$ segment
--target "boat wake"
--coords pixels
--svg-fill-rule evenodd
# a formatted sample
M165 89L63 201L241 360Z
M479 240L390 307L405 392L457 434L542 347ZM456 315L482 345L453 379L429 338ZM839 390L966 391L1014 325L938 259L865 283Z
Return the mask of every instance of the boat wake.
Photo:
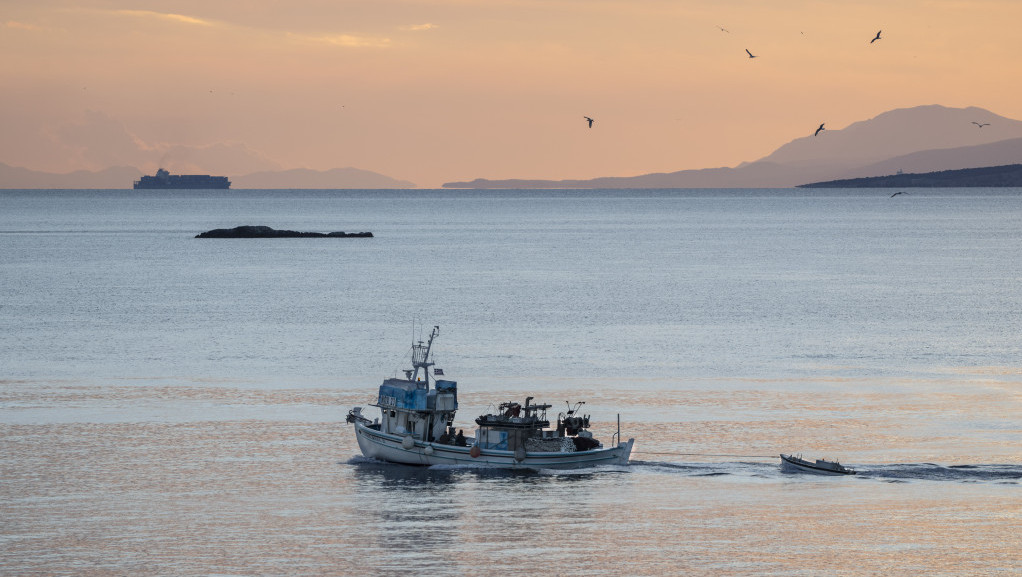
M691 477L741 477L753 479L804 479L826 482L837 478L786 472L777 463L749 462L692 463L659 461L631 461L629 465L605 465L576 469L519 469L513 470L471 465L434 465L429 467L398 464L361 456L354 456L342 463L355 467L358 475L379 475L387 478L409 480L448 479L459 473L470 473L474 476L519 477L572 477L576 478L613 473L676 475ZM924 482L979 483L1022 485L1022 465L988 464L943 466L931 463L913 464L855 465L858 474L854 479L896 483Z
M633 460L629 463L631 468L652 473L671 474L677 474L695 477L710 477L734 475L736 476L767 477L776 472L776 466L765 463L753 462L687 463L656 461L641 461Z
M578 476L585 476L597 474L614 473L627 473L631 470L631 466L617 465L596 465L596 466L574 469L537 469L536 473L547 476L567 477Z
M1022 484L1022 465L992 464L961 465L945 466L929 463L914 464L855 465L858 479L868 479L893 483L923 481L970 483ZM769 478L780 478L805 477L814 480L826 480L832 477L786 472L777 463L749 462L689 463L633 460L629 467L637 472L679 475L694 477L734 476Z
M989 464L944 466L929 463L907 464L881 465L860 468L859 477L876 479L887 482L906 482L918 480L957 482L966 483L991 483L1022 484L1022 466Z

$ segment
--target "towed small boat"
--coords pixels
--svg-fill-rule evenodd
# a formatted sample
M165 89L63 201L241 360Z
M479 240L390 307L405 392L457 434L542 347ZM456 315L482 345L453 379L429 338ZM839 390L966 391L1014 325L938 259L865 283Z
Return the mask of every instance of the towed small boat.
M453 426L457 407L457 381L435 378L444 374L430 359L432 344L440 331L435 326L426 343L419 341L412 345L412 369L405 370L405 378L388 378L380 385L376 404L381 416L371 420L363 412L363 407L352 407L347 416L347 422L353 424L360 449L365 457L409 465L465 465L479 467L522 469L574 469L605 465L628 465L634 438L621 443L620 422L609 447L594 438L589 429L591 416L580 413L583 402L579 402L559 414L554 428L546 416L552 405L533 403L533 397L526 398L524 404L513 402L500 403L495 413L480 415L475 421L477 427L473 436L465 436L463 430Z
M855 470L843 466L837 461L832 461L824 459L817 459L814 461L803 459L801 455L790 455L780 454L782 469L791 472L806 472L815 474L830 475L852 475L857 474Z

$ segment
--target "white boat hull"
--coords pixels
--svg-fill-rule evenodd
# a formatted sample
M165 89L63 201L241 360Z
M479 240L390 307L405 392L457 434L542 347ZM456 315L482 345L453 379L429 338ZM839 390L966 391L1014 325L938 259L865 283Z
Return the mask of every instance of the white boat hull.
M628 465L634 438L620 443L615 447L573 452L526 452L523 459L517 459L514 451L486 449L480 449L477 458L471 455L472 447L451 445L413 440L405 436L384 433L359 422L354 422L355 434L360 448L364 456L384 461L412 465L461 465L479 467L514 469L571 469L586 468L601 465Z

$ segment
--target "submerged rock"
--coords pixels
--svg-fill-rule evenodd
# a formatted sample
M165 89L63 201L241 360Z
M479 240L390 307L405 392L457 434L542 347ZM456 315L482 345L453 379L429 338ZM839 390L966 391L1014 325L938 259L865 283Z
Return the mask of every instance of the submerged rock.
M227 229L216 229L198 234L195 238L290 238L299 237L303 238L310 237L357 238L370 238L374 236L371 232L359 232L355 233L337 232L324 233L314 232L303 232L288 230L277 230L267 226L257 226L248 225Z

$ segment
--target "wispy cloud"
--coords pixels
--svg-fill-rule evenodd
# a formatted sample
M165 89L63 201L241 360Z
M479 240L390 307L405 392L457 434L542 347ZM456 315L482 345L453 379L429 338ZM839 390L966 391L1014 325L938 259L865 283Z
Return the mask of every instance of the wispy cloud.
M369 37L345 34L337 35L328 35L314 36L290 33L287 35L296 40L349 48L385 48L391 46L391 39L383 37Z
M386 48L391 46L391 39L386 37L380 37L352 34L332 34L318 35L288 32L284 32L283 36L293 41L347 48ZM112 10L113 14L138 18L156 19L194 26L230 28L243 33L248 32L280 34L279 32L237 25L221 21L199 18L181 14L142 10L126 10ZM422 30L432 28L433 24L422 24L409 29Z
M421 24L407 25L399 27L400 30L405 31L423 31L432 29L437 28L437 25L430 23L425 23Z
M122 15L144 18L154 18L172 21L185 24L209 27L216 24L212 21L180 14L159 12L144 10L117 10L113 12Z
M4 27L15 29L30 31L41 31L44 29L42 27L22 22L14 21L8 21L4 23Z

